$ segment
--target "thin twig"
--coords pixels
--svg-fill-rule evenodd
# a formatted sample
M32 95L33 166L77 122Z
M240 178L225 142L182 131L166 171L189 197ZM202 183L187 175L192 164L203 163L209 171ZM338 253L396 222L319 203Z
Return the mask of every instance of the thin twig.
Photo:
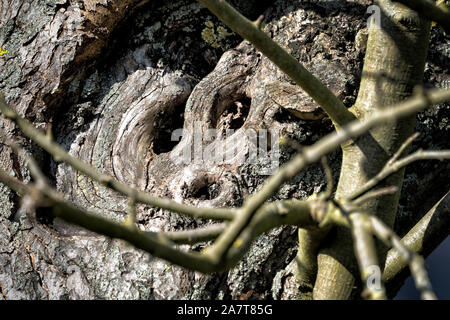
M261 29L262 23L264 19L264 15L260 15L253 23L254 25L257 29Z
M103 235L127 241L137 248L142 249L155 256L189 269L205 273L222 272L234 266L244 255L254 239L269 230L284 225L292 225L306 228L311 226L315 226L316 222L311 218L311 206L307 201L289 200L267 204L259 210L249 227L245 231L238 245L228 252L227 257L219 264L203 252L186 252L176 248L173 241L182 242L181 238L186 239L188 232L176 234L172 233L167 234L161 233L148 232L112 221L96 213L77 207L66 200L63 195L50 187L44 188L38 188L33 185L26 185L6 173L0 167L0 182L18 191L20 195L33 194L33 200L36 206L43 204L52 208L52 214L66 221ZM210 230L210 235L216 232L222 231L222 226L218 225L216 230ZM206 230L200 230L200 235L206 237ZM200 237L191 233L192 239Z
M351 202L351 206L357 208L361 206L364 203L371 199L380 197L386 195L391 195L397 192L398 192L398 187L394 186L390 186L390 187L383 188L369 192L368 192Z
M450 150L432 151L427 151L419 150L414 153L394 162L391 162L389 166L387 165L374 177L371 179L364 185L346 199L350 201L359 197L377 185L382 181L402 168L416 161L423 160L439 160L450 159Z
M128 201L127 216L124 222L125 225L132 227L136 227L136 197L137 196L134 195L130 196Z
M303 148L303 146L296 141L286 136L282 136L279 141L280 145L285 146L287 146L298 152L301 152Z
M316 223L311 217L311 207L307 204L297 203L291 211L278 203L263 205L266 201L276 193L283 183L287 181L303 170L306 166L315 162L347 140L361 136L376 125L409 115L427 106L430 102L437 103L450 99L450 90L431 90L426 97L422 95L417 95L396 105L377 112L372 116L362 121L356 121L347 125L336 132L328 135L312 146L304 148L303 152L281 167L278 172L269 179L256 194L249 197L245 202L243 207L237 210L236 218L230 223L228 228L221 234L216 242L205 254L187 253L176 255L179 251L163 243L169 239L162 237L164 241L160 240L157 235L143 235L139 229L133 233L131 229L98 216L66 204L64 198L55 191L51 190L44 194L54 202L54 214L68 221L79 225L95 232L109 236L126 240L155 255L191 269L206 272L214 272L237 263L237 259L243 256L254 238L267 230L276 226L290 223L304 227ZM117 191L129 196L133 189L121 183L106 175L99 173L93 168L82 161L71 156L57 144L51 140L29 122L21 117L11 108L7 105L3 97L0 97L0 109L4 116L16 123L23 133L54 156L59 161L64 161L81 171L95 180L102 182ZM138 201L196 217L210 216L217 213L219 209L210 209L206 212L198 208L183 205L167 199L158 198L139 191L136 197ZM234 212L227 209L219 212L222 217L229 219L234 216ZM17 188L17 182L0 174L0 178L5 178L6 183ZM253 217L257 212L262 218L254 220Z
M270 230L276 225L293 225L302 228L317 227L317 222L313 219L311 214L313 209L310 201L288 200L269 203L266 203L256 214L250 223L233 243L231 247L226 253L224 266L227 270L235 265L248 251L253 240L261 234ZM230 225L227 230L231 227Z
M410 267L411 273L415 282L416 286L424 300L435 300L436 296L433 290L426 271L423 258L415 252L409 249L393 231L393 230L386 225L378 218L372 215L370 217L372 228L375 235L387 245L396 249L405 261L407 261Z
M132 187L132 193L129 197L128 206L128 213L127 218L124 223L129 226L136 227L137 220L136 215L136 193L138 183L138 179L142 176L142 171L141 161L140 157L138 157L136 175L135 173L134 181Z
M29 192L29 189L27 185L17 179L14 178L6 172L1 168L0 169L0 182L1 182L15 192L20 196L23 196Z
M392 165L393 165L394 162L398 160L403 153L413 142L415 140L420 136L420 133L416 132L405 141L400 147L397 151L387 163L386 166L388 167Z
M40 205L43 201L48 206L52 208L52 214L66 221L103 235L128 241L136 247L144 250L156 256L190 269L208 273L216 271L216 267L206 256L196 252L185 252L175 248L174 243L170 241L165 237L151 232L146 232L136 228L131 228L123 224L112 221L96 213L75 206L66 200L63 195L50 187L42 188L38 188L33 185L25 185L16 179L6 174L0 167L0 182L13 187L18 186L22 194L31 194L38 195L38 197L32 197L34 201L39 200L35 205Z
M32 177L36 182L36 186L39 188L46 188L50 185L48 180L39 167L39 166L33 156L22 148L20 145L13 141L9 141L5 143L10 146L13 151L18 155L23 157Z
M198 228L190 230L167 232L161 234L166 237L175 243L180 244L196 244L196 243L208 241L216 239L225 229L228 225L224 223L219 223L221 224L216 224L207 226L202 228Z

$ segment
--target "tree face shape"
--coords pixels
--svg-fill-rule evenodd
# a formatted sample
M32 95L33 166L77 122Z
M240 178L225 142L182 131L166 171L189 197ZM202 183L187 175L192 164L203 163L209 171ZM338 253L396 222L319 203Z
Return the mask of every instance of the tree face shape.
M292 86L286 76L245 42L223 54L212 72L198 82L192 79L189 65L185 72L170 67L178 60L160 59L154 43L141 43L110 64L108 68L90 77L83 90L86 96L95 88L103 88L91 105L78 132L69 134L62 129L56 138L70 148L71 154L84 160L125 182L158 196L167 196L181 202L202 206L240 206L244 197L255 190L267 176L262 174L273 166L270 137L272 131L295 139L302 144L310 144L330 129L330 122L321 123L322 113L298 87ZM328 20L306 5L295 2L295 8L281 14L265 15L269 32L304 63L309 63L308 68L343 98L353 93L348 90L348 82L355 81L341 65L345 63L343 47L344 38L325 32L316 33L317 29L331 23L335 29L345 33L338 20ZM193 158L195 153L194 132L199 132L204 138L211 129L223 132L234 129L234 134L215 144L226 150L227 143L232 148L239 144L232 139L246 132L266 131L268 136L266 143L267 158L253 163L249 156L253 147L245 143L237 148L245 161L212 162L196 161L178 163L171 160L178 157L181 150L189 147ZM56 171L59 190L72 195L73 201L121 219L127 210L127 201L108 190L95 184L61 164ZM147 230L165 230L176 221L180 228L188 228L193 220L141 205L137 211L139 223ZM288 231L279 230L269 237L263 236L258 245L266 248L262 259L251 262L255 269L270 259L272 251L277 257L286 257L295 246L295 236ZM285 196L305 197L322 183L318 175L304 179L309 183L291 182L281 193ZM161 42L158 46L164 48L177 47L180 38L162 37L153 22L150 28ZM182 127L187 133L169 144L160 138ZM58 222L56 228L61 232L72 235L83 233ZM356 50L346 54L351 58L351 65L357 68L360 58ZM211 60L213 51L204 42L205 48L198 53ZM280 162L285 161L295 150L281 149ZM207 151L213 140L202 139L199 150ZM173 278L183 279L181 268L173 267ZM159 270L159 263L153 262L145 266L145 270ZM250 275L232 281L246 283L252 280ZM298 109L303 114L300 119L290 112ZM361 8L360 23L364 24L364 8ZM286 243L283 250L277 249L279 241ZM349 15L342 14L343 19L357 19ZM111 198L117 210L111 213ZM237 297L241 289L236 289L232 294ZM168 276L161 273L158 277L165 280ZM208 275L202 281L214 281ZM187 287L188 279L179 287ZM299 23L309 19L310 24ZM197 63L193 58L189 63Z

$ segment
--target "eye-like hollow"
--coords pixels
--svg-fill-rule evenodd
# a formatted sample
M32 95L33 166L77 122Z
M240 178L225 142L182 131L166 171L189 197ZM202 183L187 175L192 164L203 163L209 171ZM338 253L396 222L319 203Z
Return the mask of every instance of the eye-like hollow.
M154 121L155 125L153 135L153 141L152 145L154 154L157 155L164 153L171 152L180 141L172 141L172 134L175 130L183 128L184 121L185 103L176 106L171 110L161 110L159 114L157 114Z
M126 182L140 181L145 187L147 178L145 173L150 163L154 161L155 157L170 152L180 141L172 141L172 134L175 130L183 128L185 119L184 117L186 102L190 91L187 84L186 89L180 94L173 95L174 90L169 88L157 94L150 94L144 99L129 107L123 116L117 131L116 137L112 152L112 166L115 176L120 180ZM174 85L175 89L179 89L179 86Z
M227 130L231 130L235 131L241 128L244 124L247 119L250 109L251 99L245 96L241 96L234 99L230 99L223 103L221 108L218 108L216 116L215 127L220 132L224 135L227 133Z
M201 176L193 181L190 185L186 187L185 191L185 196L193 199L204 200L212 200L218 197L222 189L221 183L216 181L214 178L207 176Z

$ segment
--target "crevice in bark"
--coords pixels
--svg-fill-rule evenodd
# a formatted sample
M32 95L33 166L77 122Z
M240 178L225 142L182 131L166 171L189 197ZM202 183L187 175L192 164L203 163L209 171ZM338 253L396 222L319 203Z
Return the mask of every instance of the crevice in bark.
M217 108L218 117L216 115L215 127L221 132L223 136L226 134L226 130L231 130L235 131L241 128L244 124L248 116L250 110L251 102L251 98L244 96L229 100L223 108ZM221 113L221 109L223 110Z
M185 104L181 104L174 107L171 113L169 110L162 110L161 113L156 116L154 121L158 124L156 127L156 132L153 133L154 138L153 145L153 152L157 155L162 153L166 153L172 151L179 141L172 141L172 134L175 130L183 128L184 120Z
M297 117L296 117L290 112L283 108L279 108L277 112L276 112L274 116L274 120L280 123L284 123L295 122L299 121Z
M48 226L50 226L52 225L54 220L54 216L52 215L51 208L37 208L36 211L36 219L38 223Z
M191 184L190 190L186 193L186 197L202 200L212 200L218 197L221 191L221 186L220 182L212 181L208 181L207 177L203 177L198 179Z

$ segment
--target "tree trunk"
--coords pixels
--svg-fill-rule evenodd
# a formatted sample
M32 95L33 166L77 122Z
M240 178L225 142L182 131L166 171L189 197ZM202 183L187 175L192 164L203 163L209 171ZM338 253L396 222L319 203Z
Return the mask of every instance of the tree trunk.
M270 166L269 159L264 160L211 164L194 157L189 163L172 161L193 142L195 130L205 134L207 129L236 130L232 136L216 141L217 146L229 144L246 129L276 131L304 145L312 144L332 129L330 121L322 116L314 103L299 90L295 101L287 92L297 91L287 77L248 44L229 32L209 12L194 1L94 1L48 1L0 0L0 46L9 52L0 57L0 88L14 108L41 128L51 131L56 140L73 155L120 180L157 195L201 206L235 206L241 204L244 197L257 189L265 179L264 170ZM245 257L236 267L224 274L205 275L188 271L151 256L123 242L96 235L53 218L44 210L37 210L36 219L30 218L19 199L4 186L0 186L0 287L9 299L206 299L231 298L235 299L292 298L303 292L286 267L296 255L297 245L296 229L289 227L275 229L259 238ZM253 19L264 12L267 31L334 91L350 107L355 102L365 46L359 39L366 24L366 6L350 2L244 1L229 1ZM38 160L56 188L76 204L96 211L115 220L123 220L127 211L127 199L91 181L66 165L54 162L48 155L24 140L10 122L1 119L0 128L4 135L22 140ZM147 206L137 206L138 225L145 230L176 230L192 228L212 222L199 221ZM420 128L428 134L414 146L448 148L446 116L450 106L446 104L421 114ZM404 190L411 191L425 180L442 186L442 193L423 189L419 197L431 200L442 196L449 187L445 164L430 170L435 164L423 164L408 173ZM326 187L320 166L313 166L280 189L276 199L303 198ZM434 84L442 86L448 79L448 37L435 28L426 77ZM31 181L22 159L15 156L8 147L0 145L0 166L24 181ZM402 233L426 210L403 193L398 229ZM341 165L340 154L336 153L328 157L336 177ZM284 162L296 152L290 147L282 147L279 161ZM178 128L186 129L180 141L171 141L171 133ZM248 153L250 147L244 144L240 152ZM193 247L199 251L205 244ZM204 141L203 148L211 143Z
M358 97L352 109L359 119L364 119L378 110L401 101L411 95L413 87L422 83L429 40L430 22L420 17L416 12L401 5L395 5L387 1L379 1L381 6L379 26L371 25L367 45L367 50ZM379 172L414 130L415 116L379 126L366 135L355 141L343 146L343 160L340 178L336 193L336 198L343 198L352 194ZM346 299L360 291L353 289L358 286L357 265L353 252L353 244L350 231L344 228L339 228L329 247L322 248L318 257L318 275L314 295L314 299ZM395 220L400 191L392 195L380 197L366 202L360 209L365 212L378 216L389 226L393 227ZM400 190L403 183L404 170L400 170L382 183L380 187L396 186ZM379 248L379 262L383 270L386 248Z

